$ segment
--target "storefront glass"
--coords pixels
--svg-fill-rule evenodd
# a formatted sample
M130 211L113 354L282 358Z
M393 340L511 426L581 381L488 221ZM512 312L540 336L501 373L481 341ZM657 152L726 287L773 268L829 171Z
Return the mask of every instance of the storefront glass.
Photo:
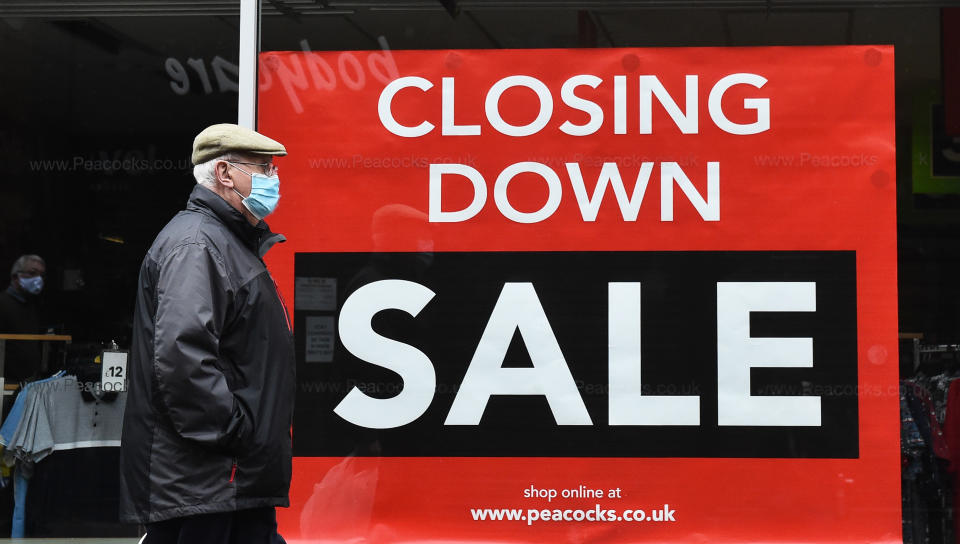
M38 254L47 261L40 331L72 336L70 345L56 344L40 377L62 368L83 372L112 340L122 349L128 346L139 263L157 232L183 205L194 183L189 162L191 140L205 125L237 120L239 2L81 2L19 3L0 6L0 68L5 77L0 89L0 143L7 159L7 177L0 185L0 267L12 266L19 255ZM958 88L944 85L959 68L953 35L960 34L958 17L949 2L678 2L441 1L331 1L264 2L261 34L261 51L371 51L387 72L390 52L409 50L463 50L777 46L892 45L895 53L898 319L901 334L900 376L928 388L943 425L949 380L960 373L955 353L960 340L960 285L954 279L960 271L959 199L949 180L957 177L956 158L960 148L944 123L943 97L957 101ZM909 542L946 542L954 538L952 474L945 469L951 456L923 437L903 454L916 479L904 482L903 527ZM105 502L92 509L77 508L87 497L58 487L60 502L41 494L37 485L24 525L26 537L127 537L133 543L141 528L116 525L110 488L98 494ZM0 537L13 528L13 491L0 487ZM344 85L358 77L350 63L330 66L330 83ZM841 517L846 503L840 498L827 509ZM112 450L97 458L109 474ZM363 459L377 456L374 448L357 454ZM11 407L12 394L4 401L4 417ZM278 89L285 83L275 77L268 83ZM294 93L306 86L289 79ZM367 80L381 84L366 66ZM298 346L305 342L303 329L298 329ZM936 161L936 172L927 170L927 161ZM893 510L876 516L898 516Z

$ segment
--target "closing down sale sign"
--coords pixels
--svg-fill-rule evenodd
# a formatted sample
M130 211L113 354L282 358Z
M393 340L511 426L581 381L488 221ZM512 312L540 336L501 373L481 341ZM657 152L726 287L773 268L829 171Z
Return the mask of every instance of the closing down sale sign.
M291 306L298 359L291 508L278 513L282 530L291 539L386 542L748 542L897 541L900 529L897 358L893 49L881 47L329 52L264 53L260 65L260 130L286 144L291 155L280 160L283 198L270 226L290 238L267 257L283 295Z

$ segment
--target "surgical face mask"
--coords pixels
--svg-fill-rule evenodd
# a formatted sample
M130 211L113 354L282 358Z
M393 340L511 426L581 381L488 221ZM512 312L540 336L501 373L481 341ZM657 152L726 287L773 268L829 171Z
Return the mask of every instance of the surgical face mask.
M36 276L31 278L26 278L20 277L19 282L22 288L30 294L39 295L43 288L43 276Z
M234 188L233 190L242 198L242 203L256 218L261 220L273 212L276 208L280 197L279 188L280 181L278 175L268 176L258 173L250 173L230 163L243 172L251 176L251 196L245 197L238 191Z

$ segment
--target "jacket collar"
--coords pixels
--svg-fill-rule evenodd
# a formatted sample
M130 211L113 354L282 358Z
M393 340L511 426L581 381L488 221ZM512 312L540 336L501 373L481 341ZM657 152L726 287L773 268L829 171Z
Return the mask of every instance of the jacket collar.
M244 216L221 197L207 187L197 184L194 188L189 197L186 209L207 214L217 219L241 239L248 248L262 258L275 243L287 241L285 237L281 234L271 232L267 223L261 220L257 225L251 225Z
M9 295L13 298L19 302L23 304L27 303L26 299L23 295L19 293L12 283L10 284L6 290Z

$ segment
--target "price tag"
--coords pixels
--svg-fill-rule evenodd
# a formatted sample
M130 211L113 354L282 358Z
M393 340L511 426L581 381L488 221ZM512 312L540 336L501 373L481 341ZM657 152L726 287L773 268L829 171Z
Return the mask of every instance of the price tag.
M102 390L107 392L112 391L120 392L125 390L125 382L127 374L127 368L128 352L124 351L104 351L102 359L102 371L101 380Z

